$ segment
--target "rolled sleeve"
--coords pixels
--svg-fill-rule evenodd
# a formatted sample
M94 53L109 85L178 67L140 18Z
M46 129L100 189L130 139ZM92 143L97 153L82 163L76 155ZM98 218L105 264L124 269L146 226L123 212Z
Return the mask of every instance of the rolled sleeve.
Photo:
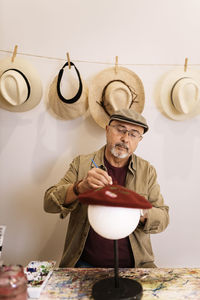
M71 184L64 184L66 185L62 185L54 186L47 190L45 194L44 206L44 210L47 212L52 213L60 213L60 217L63 218L64 218L72 211L76 208L78 200L75 201L67 205L65 204L64 203L66 196L66 195L68 188Z

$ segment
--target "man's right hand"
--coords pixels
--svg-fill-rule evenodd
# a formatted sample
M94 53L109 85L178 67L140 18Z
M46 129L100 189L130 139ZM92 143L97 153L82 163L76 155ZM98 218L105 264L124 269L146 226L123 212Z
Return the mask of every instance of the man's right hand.
M93 169L89 170L87 176L79 183L78 188L79 192L82 193L87 191L91 189L94 189L106 186L107 185L112 184L112 179L108 174L107 172L99 168L91 168Z
M99 168L94 168L90 170L89 169L87 176L83 180L78 183L77 189L79 193L82 193L92 189L95 189L106 186L107 185L112 184L112 179L108 174L107 172ZM67 195L66 193L65 205L67 205L71 203L77 199L77 194L76 196L73 190L73 184L68 188Z

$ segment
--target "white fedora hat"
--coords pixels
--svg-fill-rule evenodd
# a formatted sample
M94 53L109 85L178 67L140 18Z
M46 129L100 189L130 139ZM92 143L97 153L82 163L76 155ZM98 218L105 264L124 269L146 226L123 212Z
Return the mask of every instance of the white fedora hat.
M69 68L67 67L68 65L68 61L60 70L58 74L54 79L50 87L49 91L49 95L48 95L50 107L55 114L61 119L70 120L68 119L73 119L77 118L82 115L87 111L88 107L88 89L86 85L82 80L79 72L75 65L71 62L70 62L73 67L78 78L78 80L79 86L77 91L76 92L75 96L69 99L66 99L63 95L61 89L62 78L65 67L65 71L70 72ZM69 81L65 83L73 88L73 83L69 79Z
M179 120L179 121L188 119L200 113L200 72L190 69L185 72L182 69L178 68L171 71L166 74L163 78L161 83L160 96L160 103L162 107L164 113L170 118L174 120Z
M24 112L32 109L40 102L42 95L42 84L38 74L35 68L27 61L17 57L15 59L13 63L9 57L0 61L0 107L9 111L18 112Z
M143 111L144 105L145 100L144 89L141 79L132 71L126 68L122 67L118 67L116 73L115 67L104 70L97 74L92 81L89 87L89 106L91 114L96 123L103 128L108 124L111 115L116 111L122 109L130 109L140 113Z

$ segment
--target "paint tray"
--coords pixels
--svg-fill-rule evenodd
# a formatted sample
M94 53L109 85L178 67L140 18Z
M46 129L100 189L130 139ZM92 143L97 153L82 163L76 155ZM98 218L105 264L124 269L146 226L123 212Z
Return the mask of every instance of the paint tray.
M52 273L56 263L55 261L31 261L24 269L24 273L26 274L28 282L27 287L28 293L28 297L31 298L39 298L41 292L44 288L46 284Z

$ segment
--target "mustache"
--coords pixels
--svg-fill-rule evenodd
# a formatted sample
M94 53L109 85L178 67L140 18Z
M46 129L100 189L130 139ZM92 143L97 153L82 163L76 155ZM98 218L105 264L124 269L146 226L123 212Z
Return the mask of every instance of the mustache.
M123 148L127 150L128 151L129 150L126 144L122 142L123 143L117 143L113 146L116 147L118 146Z

